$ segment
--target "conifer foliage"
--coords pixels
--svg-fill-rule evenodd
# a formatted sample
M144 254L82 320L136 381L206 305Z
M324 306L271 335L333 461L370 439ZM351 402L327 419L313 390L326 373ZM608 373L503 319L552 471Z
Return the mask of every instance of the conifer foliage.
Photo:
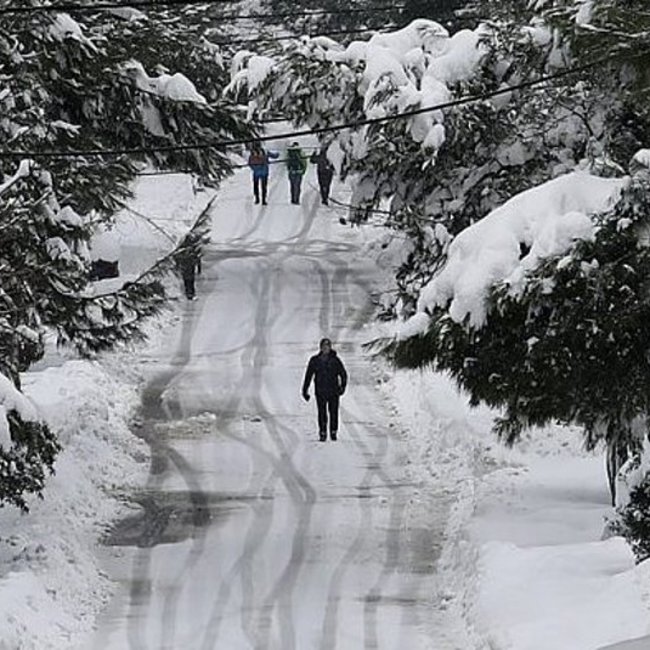
M231 103L221 99L220 84L224 73L217 48L201 37L201 21L179 20L178 7L149 16L136 11L63 13L38 11L38 2L15 0L0 3L0 8L33 7L33 12L1 14L0 38L0 502L28 508L27 493L40 493L59 445L20 391L20 374L43 355L45 333L54 332L60 343L73 345L83 354L92 354L139 336L142 320L160 310L167 299L162 276L173 268L174 250L135 281L101 295L89 284L89 242L96 228L107 221L130 193L129 186L144 166L190 172L212 186L232 170L225 149L152 152L150 148L234 137L248 137L252 134ZM205 231L205 215L194 225L198 231ZM65 155L72 150L93 153Z

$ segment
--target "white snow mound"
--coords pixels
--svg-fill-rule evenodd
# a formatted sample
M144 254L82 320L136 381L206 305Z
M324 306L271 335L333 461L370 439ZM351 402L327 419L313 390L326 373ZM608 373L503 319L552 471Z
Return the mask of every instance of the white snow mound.
M468 315L471 326L480 327L484 322L487 314L486 301L490 288L497 283L504 281L510 284L514 293L520 287L526 271L533 269L541 260L565 252L575 240L587 240L594 236L595 228L590 216L604 210L616 201L628 178L608 179L594 176L584 172L575 172L560 177L517 195L460 234L450 245L446 264L423 290L418 305L418 312L423 313L435 307L447 307L450 315L456 322L463 322ZM409 321L399 335L403 339L426 330L425 320L419 315L416 329ZM522 244L527 253L522 256Z

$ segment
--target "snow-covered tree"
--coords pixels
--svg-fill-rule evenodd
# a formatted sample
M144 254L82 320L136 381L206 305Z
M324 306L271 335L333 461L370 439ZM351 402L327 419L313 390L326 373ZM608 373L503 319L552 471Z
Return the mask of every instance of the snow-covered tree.
M44 334L54 331L60 343L74 345L83 354L92 354L139 336L142 320L160 310L167 299L162 276L174 267L174 250L136 280L101 296L89 284L88 242L96 228L107 221L130 193L130 185L143 166L192 172L208 184L215 184L232 170L225 148L154 152L150 149L252 135L234 105L222 99L218 84L223 72L215 49L200 39L184 42L182 24L171 16L157 16L155 29L143 13L129 11L117 17L112 12L84 13L76 19L65 13L36 11L3 15L0 36L0 421L0 502L27 508L26 493L41 492L46 471L51 468L59 445L20 393L20 374L43 355ZM159 35L158 43L143 42L139 35L148 30ZM0 7L33 7L35 2L2 2ZM195 226L200 239L207 217L203 214ZM199 90L186 74L198 73ZM160 54L160 69L154 65L156 47ZM72 150L92 153L67 155Z
M645 166L650 160L648 152L640 152L635 159L640 168L631 179L606 179L581 172L570 174L519 195L461 234L450 247L447 263L422 293L418 314L406 325L402 336L388 348L397 366L419 367L428 365L449 372L477 405L481 401L503 412L494 427L499 435L512 444L526 428L555 421L582 426L588 449L604 441L607 447L612 492L616 472L629 455L639 449L650 423L650 356L650 336L645 324L650 316L650 260L648 234L650 214L650 174Z

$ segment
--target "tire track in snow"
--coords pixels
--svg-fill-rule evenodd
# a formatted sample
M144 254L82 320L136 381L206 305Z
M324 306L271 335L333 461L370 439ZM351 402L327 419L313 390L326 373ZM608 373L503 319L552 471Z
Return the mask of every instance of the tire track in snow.
M286 596L293 590L285 588L295 584L304 556L304 538L306 540L308 523L304 507L300 516L289 563L263 607L266 614L255 626L253 605L254 599L252 569L254 557L262 546L272 524L272 514L258 509L245 537L243 550L219 592L211 617L203 646L205 650L216 647L225 606L230 597L232 579L239 573L242 583L242 630L255 647L266 647L270 640L270 620L278 593L282 593L281 614L283 647L291 648L295 642L295 631L291 624L290 600ZM268 345L266 339L267 332L271 330L280 312L270 317L269 310L271 286L269 273L263 273L262 288L258 292L255 334L250 343L248 362L242 362L242 368L252 368L252 372L246 379L246 383L255 386L253 393L258 396L254 403L257 415L262 416L264 425L279 450L282 465L278 466L276 458L261 448L241 439L239 441L265 457L274 465L274 474L282 479L289 493L296 503L308 502L309 518L316 498L315 491L294 466L279 433L277 423L260 398L262 385L262 369L266 366ZM313 226L316 207L308 212L303 210L303 222L298 234L290 239L304 240ZM291 253L287 251L274 265L278 269ZM291 479L295 479L305 493L297 492L293 488ZM285 471L288 465L291 470L290 474Z
M364 648L380 648L380 643L377 631L377 609L383 593L383 587L398 566L402 522L404 514L405 503L402 497L394 492L403 487L383 470L382 466L388 454L389 444L389 436L385 434L380 437L378 447L372 452L357 431L358 425L349 417L350 413L347 408L342 408L341 412L351 439L362 456L368 460L368 468L358 488L362 493L370 493L375 478L379 478L392 494L391 508L389 518L389 526L385 543L386 553L382 570L375 584L364 599ZM328 601L323 623L320 650L333 650L336 646L336 641L338 622L339 593L347 570L363 547L367 531L372 527L372 509L367 501L361 500L361 522L355 538L332 575L328 592ZM350 274L349 265L337 263L332 284L343 283L349 287L345 293L347 300L346 308L351 306L351 292L348 280ZM366 319L364 314L360 313L355 322L344 331L357 334ZM360 288L366 296L370 296L369 284L355 280L354 284ZM329 320L321 314L321 323L326 332ZM360 386L367 395L375 392L364 386ZM372 399L367 398L364 403L372 403ZM404 617L408 607L402 607Z
M152 460L149 479L145 491L159 491L161 483L159 478L170 463L174 465L188 487L188 493L193 510L192 515L195 542L187 560L169 589L163 604L162 635L173 646L177 605L180 593L185 583L183 576L200 560L204 550L204 535L202 530L205 516L208 511L208 497L194 477L195 473L190 463L178 452L165 443L155 430L155 422L179 420L183 415L181 407L165 401L163 396L168 387L176 377L180 376L191 360L191 345L197 322L194 309L189 304L184 314L180 343L170 365L171 369L155 378L145 390L141 412L146 423L140 435L151 448ZM138 616L138 610L149 610L151 599L151 550L147 548L137 552L134 560L129 597L129 609L128 642L132 650L145 650L146 646L140 627L144 617ZM161 535L164 531L168 522L158 519L156 529L150 533ZM229 408L237 409L241 400L235 397ZM155 546L155 539L145 540L145 546ZM253 227L257 228L260 222L259 217Z
M262 379L261 372L256 379L257 383L254 392L268 434L275 445L284 465L289 469L295 484L287 487L297 512L297 519L292 537L290 559L273 586L263 604L256 623L256 650L267 650L271 642L273 613L277 607L281 650L296 650L296 637L292 606L293 593L305 559L307 538L317 494L310 482L297 469L292 458L297 448L295 443L289 453L279 430L287 431L288 427L279 423L266 408L261 397ZM259 337L256 347L255 365L263 369L268 363L268 350L267 335L271 328L267 326L268 314L261 310L257 311L256 326ZM303 225L299 231L297 244L306 239L315 219L317 205L314 201L309 212L303 210ZM288 252L275 263L278 269L288 256ZM276 303L279 317L280 299ZM289 428L290 436L294 433Z
M376 475L384 481L386 487L390 488L392 495L392 500L389 521L389 526L386 537L386 552L383 569L376 583L366 596L364 609L366 646L371 648L378 647L377 620L378 605L382 602L385 585L398 568L403 535L403 524L407 503L406 497L394 491L409 487L398 480L393 479L381 469L381 465L377 464ZM403 623L399 628L400 636L404 635L408 627L413 627L419 624L420 620L417 609L409 605L416 600L417 594L413 594L412 586L402 585L402 591L397 598L397 602L401 603L401 615ZM361 386L362 391L367 395L376 393L366 384ZM363 448L363 442L358 434L353 434L354 443ZM367 283L356 283L370 296L370 289ZM389 430L384 437L388 444L392 439ZM353 424L352 430L358 426ZM365 402L371 402L369 398Z
M367 531L372 530L373 512L368 501L363 498L359 500L359 520L355 537L332 573L329 582L319 650L333 650L336 646L341 588L346 574L361 551L367 538ZM333 257L334 269L331 283L328 274L321 264L317 264L317 272L320 279L322 296L319 323L323 333L329 332L335 316L334 311L335 305L331 299L331 286L345 285L346 308L352 304L350 289L347 279L350 274L349 265L337 257ZM374 456L357 488L364 497L369 491L376 472L373 466L381 461L381 451L379 458ZM358 319L351 329L357 329ZM342 408L342 415L346 414Z

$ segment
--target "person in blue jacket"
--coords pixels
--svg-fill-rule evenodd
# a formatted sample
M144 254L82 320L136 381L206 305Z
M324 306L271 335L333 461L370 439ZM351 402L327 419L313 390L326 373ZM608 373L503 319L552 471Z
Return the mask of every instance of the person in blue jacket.
M278 158L279 154L275 152L268 152L258 143L254 143L251 147L248 162L253 174L253 186L255 201L256 205L260 203L260 188L261 194L262 204L267 205L268 180L269 174L269 160Z

